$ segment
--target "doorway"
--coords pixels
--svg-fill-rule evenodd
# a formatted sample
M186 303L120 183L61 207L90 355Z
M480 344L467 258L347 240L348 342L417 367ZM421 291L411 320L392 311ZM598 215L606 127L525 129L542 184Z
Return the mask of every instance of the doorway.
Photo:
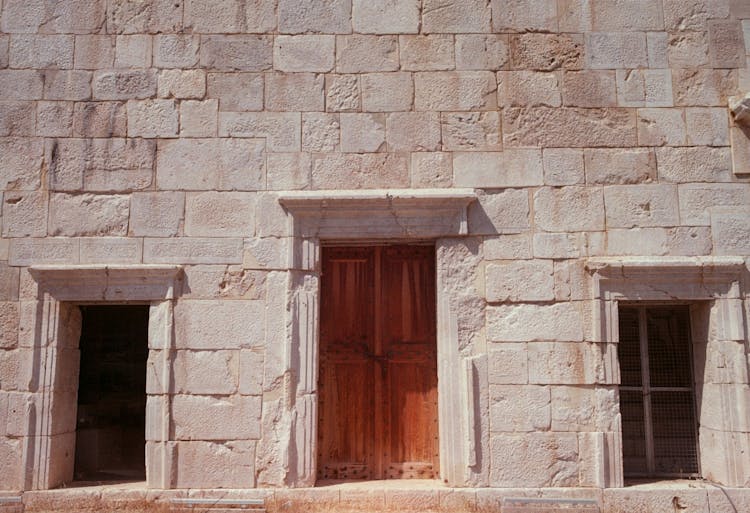
M390 245L362 247L323 247L322 253L321 302L318 449L318 480L327 480L435 478L439 477L439 456L437 386L435 252L433 246L411 245Z
M98 305L94 306L81 306L80 368L77 406L74 481L137 481L146 479L145 457L146 366L148 355L148 335L149 305Z

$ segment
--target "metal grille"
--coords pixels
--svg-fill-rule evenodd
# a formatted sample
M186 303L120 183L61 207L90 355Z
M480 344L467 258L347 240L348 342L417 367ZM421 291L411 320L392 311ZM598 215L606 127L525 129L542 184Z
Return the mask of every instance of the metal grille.
M663 476L694 476L698 475L697 428L695 418L689 311L687 306L654 306L650 307L621 307L618 312L620 337L618 352L621 373L620 404L622 418L623 462L626 477Z

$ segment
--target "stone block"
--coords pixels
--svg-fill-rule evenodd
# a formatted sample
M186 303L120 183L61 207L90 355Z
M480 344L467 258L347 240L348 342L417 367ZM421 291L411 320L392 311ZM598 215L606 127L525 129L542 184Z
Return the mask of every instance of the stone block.
M313 156L312 181L312 188L327 189L375 188L406 187L409 182L409 161L405 155L394 153L371 153L362 155L354 154L337 154Z
M183 7L182 3L178 4L172 0L153 0L146 3L130 0L114 0L107 3L107 26L111 32L118 34L132 34L145 33L152 34L164 32L176 32L182 29L182 17Z
M509 234L494 238L489 238L484 240L483 247L484 255L486 260L511 260L530 259L532 256L532 245L531 238L529 233L521 233L517 234Z
M609 185L647 183L656 180L656 157L654 151L646 148L635 148L633 149L590 149L584 150L584 157L586 172L586 183L596 185Z
M624 107L669 107L673 105L672 76L669 69L638 69L634 70L616 70L618 105Z
M533 256L536 258L557 259L564 258L577 258L585 254L586 242L586 238L584 232L572 233L546 233L542 232L533 234Z
M491 0L492 14L492 27L495 32L556 32L558 28L557 7L556 3L543 0L513 0L509 1Z
M343 73L360 73L394 71L399 70L399 50L398 37L394 35L380 36L354 34L336 37L336 71Z
M0 264L0 300L7 301L5 300L16 301L19 297L19 269L8 266L6 262L5 263Z
M104 191L130 191L149 187L153 180L153 165L156 146L154 142L142 139L105 138L101 139L57 139L49 141L45 149L45 157L48 167L50 190L76 191L83 190Z
M525 107L542 106L559 107L562 103L557 72L524 71L502 71L497 73L498 93L498 103L503 106Z
M489 480L490 486L526 488L539 487L569 487L578 485L578 441L575 433L525 433L495 435L490 438L490 452L491 464Z
M157 91L157 83L155 71L149 70L118 70L116 71L98 71L94 73L92 86L94 98L98 100L114 100L143 99L155 96Z
M555 300L560 301L587 301L592 296L591 287L591 278L582 259L556 260L554 266L554 274ZM561 237L548 246L549 258L576 258L581 255L588 255L589 235L582 234L540 234L544 236L564 235L568 237ZM588 312L584 308L584 315ZM589 324L588 320L584 322ZM559 244L556 248L555 244Z
M534 219L537 229L554 232L591 231L601 230L605 229L604 214L604 200L601 188L595 187L571 186L567 187L555 188L544 187L535 192L533 197L534 205Z
M729 140L728 119L727 110L723 108L711 108L695 107L685 109L685 119L687 134L687 145L693 145L716 146L725 146L729 144Z
M136 35L119 35L116 37L114 66L117 68L150 68L152 61L153 46L151 37L142 34Z
M341 137L341 151L357 153L385 151L386 123L385 114L350 114L346 113L340 115Z
M7 68L9 63L9 50L10 38L7 34L5 35L0 35L0 69ZM1 18L0 21L1 24Z
M457 70L497 70L504 69L508 64L510 57L510 49L507 35L498 34L460 34L455 36L455 57Z
M35 106L33 102L4 102L0 101L0 137L15 136L34 136Z
M415 110L422 111L439 111L494 110L497 106L497 100L496 96L497 84L493 73L480 71L464 71L460 72L420 72L414 74L415 102Z
M438 113L424 112L403 112L387 114L387 141L389 151L435 151L441 148L441 125ZM343 123L342 125L342 138L343 136Z
M523 187L539 185L543 184L543 167L541 149L508 149L502 152L455 152L453 158L455 185L461 187L477 187L481 188L502 187Z
M442 148L447 151L464 151L468 150L487 151L502 151L502 138L500 114L496 112L456 112L452 113L441 113Z
M37 124L36 130L38 135L44 137L70 137L72 133L73 123L73 102L40 102L37 103L37 110L36 114Z
M530 212L528 191L516 189L505 189L501 191L490 193L482 193L478 195L478 201L470 204L468 212L468 222L469 232L474 235L487 235L517 233L528 230L530 223L529 218Z
M711 213L711 231L714 244L714 254L721 255L750 255L750 210L746 206L742 208L716 209Z
M626 32L635 31L659 31L664 30L664 16L661 8L657 3L646 0L633 0L626 2L620 2L616 0L603 0L594 2L566 2L568 11L565 15L565 23L561 22L561 30Z
M570 302L545 305L508 305L488 306L486 313L487 317L488 340L499 342L563 341L574 342L583 340L582 320L578 305Z
M265 302L256 300L219 300L190 300L180 301L175 307L175 347L179 349L204 350L233 349L262 348L265 340ZM222 239L214 239L218 242Z
M265 138L265 150L271 152L280 152L285 153L300 150L301 142L300 126L301 122L299 113L277 113L273 112L251 113L223 113L219 112L219 137L252 137Z
M648 56L645 32L592 32L586 34L585 41L586 60L589 68L594 69L609 69L642 68L648 67Z
M163 98L188 99L201 99L205 96L206 90L206 73L202 70L173 70L169 69L160 71L158 78L158 97Z
M727 107L728 97L735 93L738 79L736 70L687 69L675 69L672 73L675 104L679 106L708 106Z
M129 234L133 236L168 237L178 235L180 224L184 217L185 194L177 192L144 192L140 193L133 193L131 197L130 211Z
M92 70L106 68L112 68L114 64L115 50L115 37L107 35L80 35L75 37L74 67L77 69Z
M161 34L154 36L153 47L153 61L154 67L161 68L191 68L197 66L199 61L199 50L202 51L210 41L204 41L202 46L199 36L194 35L172 34ZM201 63L204 67L206 64L201 58Z
M549 34L529 32L510 36L511 56L511 68L520 70L552 71L558 69L568 70L573 69L582 69L584 65L584 43L583 36L578 34Z
M214 298L237 299L264 299L266 295L266 273L262 271L250 271L239 266L215 265L198 265L185 267L185 286L181 297L195 299L210 299Z
M491 385L489 390L490 402L490 429L491 433L502 432L530 432L549 431L551 423L551 400L550 387L544 386L510 384L512 385Z
M414 94L413 78L411 73L393 72L395 73L374 73L361 75L362 110L366 112L377 112L408 111L412 110Z
M278 0L278 25L279 33L286 34L314 33L337 34L348 34L352 32L352 2L343 0L330 0L322 3L316 0Z
M334 151L339 147L340 133L339 114L309 113L302 113L302 126L301 147L303 151L328 152Z
M23 266L49 264L76 264L79 260L79 245L77 240L66 238L47 238L43 239L13 239L10 244L8 264L14 266Z
M126 137L127 117L126 104L122 102L99 102L78 102L74 104L73 123L73 137L97 137L101 138L112 137Z
M602 499L602 510L613 513L628 513L638 511L647 511L651 513L672 513L676 507L686 513L697 513L712 510L707 503L707 491L703 489L693 489L686 487L685 488L671 489L664 490L649 488L639 491L631 490L627 488L617 489L608 489L603 492Z
M430 34L426 35L417 35L399 36L400 57L401 69L405 71L428 71L451 70L455 69L454 44L454 36L447 34Z
M677 187L669 184L650 184L648 185L615 185L604 188L604 205L606 209L607 228L655 227L660 226L679 226L679 217Z
M272 68L273 56L272 37L264 35L238 35L236 36L207 36L203 38L200 50L200 66L210 70L225 71L262 71Z
M2 233L3 237L44 237L47 232L48 205L49 201L47 192L9 192L4 192L2 213L3 227Z
M171 190L258 190L263 188L265 183L265 163L264 142L259 139L222 139L182 139L171 141L160 141L158 148L156 180L159 188Z
M276 0L221 0L207 3L201 0L190 0L185 3L184 19L185 25L197 33L265 33L274 32L276 28Z
M708 23L709 47L709 55L712 68L737 68L744 67L746 63L744 37L741 22L738 20L710 20Z
M150 238L144 239L143 256L144 263L193 264L237 264L242 262L242 240L225 238L193 238Z
M311 159L309 154L305 153L275 153L267 155L267 186L268 190L294 190L305 189L309 187L311 178Z
M210 192L188 193L186 198L185 211L185 234L189 236L220 237L249 237L254 235L255 217L254 218L256 198L254 193L234 192Z
M40 187L41 170L43 163L44 147L42 139L28 138L0 138L0 153L3 157L0 161L0 188L7 190L17 189L22 190L34 190Z
M2 100L34 100L41 99L43 94L44 79L44 75L42 71L32 70L0 70L0 88L4 91Z
M605 370L603 362L604 355L594 345L577 342L537 342L529 344L529 383L534 384L575 385L594 384L602 381ZM575 305L575 303L557 303L562 304Z
M241 350L239 353L239 392L244 395L260 395L262 391L262 381L264 360L264 356L261 352L249 350Z
M285 72L328 72L333 69L335 62L335 35L300 35L296 36L280 35L274 39L273 54L273 66L275 70Z
M528 367L527 344L505 343L503 344L491 344L489 352L489 371L488 378L491 385L505 384L520 385L528 384Z
M745 130L733 125L730 130L732 165L732 170L735 175L747 175L750 171L750 137L748 134L749 130Z
M190 441L176 444L175 464L176 468L174 486L178 488L200 488L204 487L217 488L225 487L242 489L253 488L255 484L255 442L247 441L236 441L214 442Z
M708 34L704 31L698 32L678 32L669 34L667 52L669 66L673 68L704 67L708 65L709 61L709 51Z
M321 75L305 73L286 74L278 73L270 73L266 75L265 102L265 109L271 111L323 111L325 104L324 79Z
M708 27L707 23L708 19L717 18L726 18L730 15L729 1L725 0L714 1L698 0L663 0L664 8L664 12L665 28L670 31L704 31Z
M138 239L122 237L93 237L79 239L80 251L80 260L82 264L111 264L115 263L128 264L140 264L142 261L142 241ZM118 291L110 291L110 294L116 294Z
M19 316L19 307L17 302L13 301L2 301L0 304L0 324L3 328L3 332L0 335L0 349L12 349L18 346ZM0 407L0 414L4 413Z
M355 111L359 111L361 103L359 76L351 73L346 75L327 75L325 78L326 100L326 111L330 112Z
M616 429L616 420L619 414L619 402L614 388L601 388L589 386L552 386L551 390L552 430L557 431L583 432L612 431Z
M650 68L661 69L665 69L669 68L668 59L668 34L665 32L646 32L647 43L648 61Z
M91 86L92 76L91 72L85 71L59 70L49 70L45 72L45 77L44 98L52 100L70 100L79 101L91 99L92 90Z
M422 31L426 33L484 33L491 32L490 22L492 15L490 4L483 0L467 0L463 2L445 2L441 0L424 0L422 8Z
M172 100L132 100L127 102L128 132L129 137L160 138L176 137L179 129L179 113L176 101Z
M672 228L667 231L667 239L666 243L668 255L677 256L706 256L712 254L712 246L711 233L709 227L678 227Z
M438 490L385 490L385 504L387 509L399 511L409 511L413 512L420 511L435 511L438 509L439 499Z
M435 152L413 152L411 159L411 186L417 188L434 188L451 187L453 180L453 176L452 155L449 153Z
M574 185L583 183L585 179L583 151L578 149L556 148L545 148L543 154L544 184L552 186Z
M19 490L23 487L21 471L23 467L22 462L22 457L23 451L21 439L16 439L5 437L0 442L0 465L7 470L0 478L0 489L7 490Z
M263 110L264 84L263 74L255 73L208 73L207 78L207 98L214 98L219 100L219 111L258 111Z
M203 351L180 350L175 352L173 367L175 387L173 393L179 394L202 395L229 395L237 392L239 381L239 350L225 350Z
M182 101L180 105L180 137L216 137L218 129L218 100L207 100L203 101Z
M485 268L485 276L486 298L488 302L513 302L536 301L548 301L554 299L553 274L553 263L548 260L536 260L496 263L489 263Z
M701 182L727 182L732 181L732 166L729 148L691 147L684 148L656 148L658 177L660 181L676 183Z
M49 202L49 212L48 233L52 236L123 236L127 234L129 211L129 197L124 195L107 195L55 193L51 195Z
M290 241L284 238L274 237L262 238L256 237L251 239L245 239L244 252L242 263L243 269L259 269L263 270L278 269L289 269L289 251Z
M638 109L637 113L638 119L638 136L639 144L645 146L683 146L686 142L686 128L685 124L684 113L682 109L646 108L648 109Z
M52 69L73 69L74 57L74 35L47 35L23 34L13 36L10 41L9 52L9 63L11 68Z
M706 226L710 225L710 211L716 207L728 207L733 206L740 207L750 204L750 185L736 183L738 184L686 184L678 186L680 214L681 223L685 225L697 225Z
M352 28L356 33L387 34L409 34L418 32L420 24L420 10L421 6L419 0L409 0L394 2L380 3L367 0L353 0L352 11Z
M576 147L625 147L636 146L636 125L635 112L631 109L612 108L606 109L596 109L535 107L533 108L507 108L503 110L504 143L506 147L511 146Z
M602 71L586 70L584 71L568 71L563 74L562 88L563 102L566 106L579 107L613 107L617 105L615 71Z

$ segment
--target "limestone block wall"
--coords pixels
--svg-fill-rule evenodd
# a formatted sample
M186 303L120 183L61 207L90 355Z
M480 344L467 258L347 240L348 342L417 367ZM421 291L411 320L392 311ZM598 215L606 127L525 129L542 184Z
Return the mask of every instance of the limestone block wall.
M615 307L618 301L688 301L706 354L699 386L703 476L734 487L750 485L750 410L747 402L750 228L750 129L734 123L728 99L750 92L750 3L743 0L150 0L0 0L0 322L0 490L56 487L72 473L69 438L75 427L61 413L77 368L60 355L76 343L76 303L134 301L151 303L147 444L148 485L152 488L302 486L315 484L317 337L320 246L332 241L432 241L437 247L442 478L455 486L531 487L622 486ZM409 207L429 218L433 231L395 226L387 203L352 209L330 221L342 199L325 200L327 190L358 192L374 189L474 191L460 229L434 213L443 200L425 196ZM326 214L312 222L279 200L291 191L324 191L312 203ZM176 282L147 289L157 266L177 266ZM627 266L606 258L629 258ZM648 286L666 275L663 287Z

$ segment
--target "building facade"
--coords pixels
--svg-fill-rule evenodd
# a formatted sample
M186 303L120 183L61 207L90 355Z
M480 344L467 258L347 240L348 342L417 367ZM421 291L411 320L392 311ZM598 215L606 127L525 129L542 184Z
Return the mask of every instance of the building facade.
M0 490L48 490L83 480L142 479L150 490L300 488L341 481L422 478L453 489L622 489L633 482L687 479L731 489L750 508L750 401L748 318L750 314L750 97L750 3L742 0L183 0L0 0L0 184L3 188L0 251Z

